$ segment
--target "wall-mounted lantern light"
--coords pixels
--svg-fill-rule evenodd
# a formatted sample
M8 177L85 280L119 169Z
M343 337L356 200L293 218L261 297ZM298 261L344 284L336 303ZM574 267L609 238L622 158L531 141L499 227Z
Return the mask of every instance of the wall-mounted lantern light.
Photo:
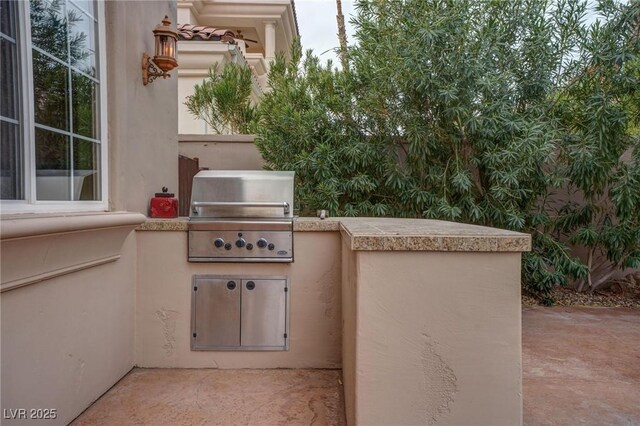
M171 28L171 22L166 15L161 24L157 25L153 31L155 39L155 55L152 60L147 53L143 53L142 67L143 77L143 85L153 82L158 77L166 78L171 76L167 73L178 66L176 58L176 46L179 33Z

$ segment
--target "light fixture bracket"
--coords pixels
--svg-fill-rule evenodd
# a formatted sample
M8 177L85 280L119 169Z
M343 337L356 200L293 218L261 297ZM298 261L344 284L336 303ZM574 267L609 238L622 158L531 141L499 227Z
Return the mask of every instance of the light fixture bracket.
M146 85L152 82L157 78L161 77L165 79L172 76L169 73L159 70L156 66L153 61L147 53L143 53L142 63L143 85L147 86Z

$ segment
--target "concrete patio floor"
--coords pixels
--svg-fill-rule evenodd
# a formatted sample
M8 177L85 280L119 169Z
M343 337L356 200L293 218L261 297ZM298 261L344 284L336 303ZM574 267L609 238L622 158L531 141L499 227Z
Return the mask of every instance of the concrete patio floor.
M223 370L201 369L134 369L124 378L73 422L72 426L117 425L278 425L344 425L344 404L339 370Z
M524 425L640 425L640 310L627 308L532 307L523 309L523 369Z
M532 307L523 309L523 369L524 425L640 425L640 310L621 308ZM339 370L213 370L191 369L135 369L71 424L76 425L299 425L344 425L344 405Z

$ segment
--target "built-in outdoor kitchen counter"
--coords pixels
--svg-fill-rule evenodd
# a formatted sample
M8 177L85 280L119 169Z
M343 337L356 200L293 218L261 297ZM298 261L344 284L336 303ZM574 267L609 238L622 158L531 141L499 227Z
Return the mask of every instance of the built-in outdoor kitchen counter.
M164 220L147 220L137 231L138 257L137 324L137 362L141 367L236 368L342 368L349 424L520 424L522 420L520 268L521 253L530 249L529 235L491 228L429 220L373 218L296 218L293 225L295 254L293 264L187 263L187 218ZM287 275L290 283L290 337L288 352L192 351L190 345L191 278L199 274L232 275Z

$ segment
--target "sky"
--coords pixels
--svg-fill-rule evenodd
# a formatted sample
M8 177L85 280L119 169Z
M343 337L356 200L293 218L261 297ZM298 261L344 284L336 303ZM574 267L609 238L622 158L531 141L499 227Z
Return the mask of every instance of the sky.
M320 57L323 62L332 58L334 65L339 65L339 61L336 54L330 50L339 46L338 36L337 38L336 4L335 0L295 0L295 4L302 44L304 50L313 49L315 55L321 55ZM354 0L342 0L343 13L345 16L345 24L347 31L347 36L348 44L353 44L353 26L349 23L350 15L354 13Z

